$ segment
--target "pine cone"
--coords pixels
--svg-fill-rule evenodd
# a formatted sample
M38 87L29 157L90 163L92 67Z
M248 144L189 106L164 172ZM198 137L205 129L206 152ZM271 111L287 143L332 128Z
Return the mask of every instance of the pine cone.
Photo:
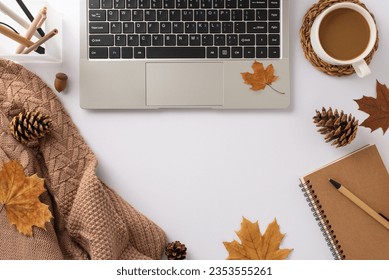
M10 129L13 136L16 140L24 144L30 141L36 140L36 139L41 138L50 130L51 126L51 122L52 122L50 118L37 111L29 111L25 113L22 112L18 115L14 117L10 123Z
M331 106L327 111L323 106L322 112L316 111L316 116L313 117L314 123L321 128L317 131L324 135L326 143L333 141L332 145L337 145L337 148L345 146L351 143L355 138L357 133L358 127L358 121L350 114L349 116L342 111L339 115L337 108L333 113Z
M166 249L165 253L168 259L171 260L184 260L186 257L186 253L187 249L185 245L178 241L177 241L169 243L166 247Z

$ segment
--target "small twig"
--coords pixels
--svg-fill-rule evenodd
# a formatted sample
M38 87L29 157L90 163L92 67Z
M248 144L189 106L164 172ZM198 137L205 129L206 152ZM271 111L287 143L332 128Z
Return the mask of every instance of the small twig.
M265 84L268 86L272 89L278 93L282 94L286 94L283 92L281 92L272 87L270 84Z
M4 204L3 204L0 210L0 214L1 213L5 206Z

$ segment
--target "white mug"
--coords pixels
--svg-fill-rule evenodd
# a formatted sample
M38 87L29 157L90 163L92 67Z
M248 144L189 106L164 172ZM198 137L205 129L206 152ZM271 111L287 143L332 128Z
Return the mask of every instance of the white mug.
M362 7L360 5L348 2L343 2L341 3L335 4L324 10L320 15L316 17L311 29L310 38L312 47L316 54L323 60L328 63L335 65L352 65L356 72L359 77L364 77L370 74L371 71L364 59L365 59L372 50L376 42L377 34L377 29L374 20L368 11ZM370 32L370 39L367 47L364 52L357 57L353 59L349 60L339 60L332 57L324 50L320 42L319 33L320 24L326 15L335 10L341 8L345 8L352 9L356 11L362 15L365 19L369 26Z

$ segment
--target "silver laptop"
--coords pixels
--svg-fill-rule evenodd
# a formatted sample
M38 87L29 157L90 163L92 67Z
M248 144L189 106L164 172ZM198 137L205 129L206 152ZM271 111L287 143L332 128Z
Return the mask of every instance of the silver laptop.
M83 109L138 109L183 108L243 109L272 108L287 108L290 102L289 59L289 19L288 0L81 0L80 102ZM252 66L255 61L262 62L265 68L272 63L278 80L263 89L255 92L243 79L241 73L253 72Z

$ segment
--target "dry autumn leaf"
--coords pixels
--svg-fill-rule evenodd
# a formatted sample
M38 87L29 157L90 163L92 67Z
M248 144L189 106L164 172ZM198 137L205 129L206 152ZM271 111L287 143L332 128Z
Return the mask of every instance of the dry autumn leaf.
M46 191L44 187L44 180L35 175L28 177L25 176L23 168L17 161L11 161L7 163L4 163L0 174L0 212L4 209L6 210L7 216L11 224L15 225L17 230L21 233L28 236L32 236L33 232L31 227L36 226L45 229L45 223L50 221L52 217L51 213L47 205L40 202L39 197L42 193Z
M386 85L380 84L377 80L376 88L377 94L377 98L362 96L364 97L358 100L355 100L359 106L359 110L360 110L370 115L361 125L362 126L370 128L372 132L382 127L384 134L385 134L389 127L389 90Z
M277 79L278 81L278 76L275 76L274 72L274 68L272 64L268 65L266 69L264 67L262 63L255 61L252 66L254 73L244 72L246 73L241 73L243 79L246 85L247 84L248 84L252 86L251 88L253 91L257 91L265 89L267 85L268 86L278 93L283 94L285 94L275 89L271 86Z
M292 249L280 249L279 247L282 240L285 235L280 233L279 226L276 219L270 224L263 235L261 233L259 228L258 221L253 223L243 217L240 231L236 232L236 233L242 243L235 240L231 242L225 242L223 243L229 253L228 260L281 260L287 258Z

